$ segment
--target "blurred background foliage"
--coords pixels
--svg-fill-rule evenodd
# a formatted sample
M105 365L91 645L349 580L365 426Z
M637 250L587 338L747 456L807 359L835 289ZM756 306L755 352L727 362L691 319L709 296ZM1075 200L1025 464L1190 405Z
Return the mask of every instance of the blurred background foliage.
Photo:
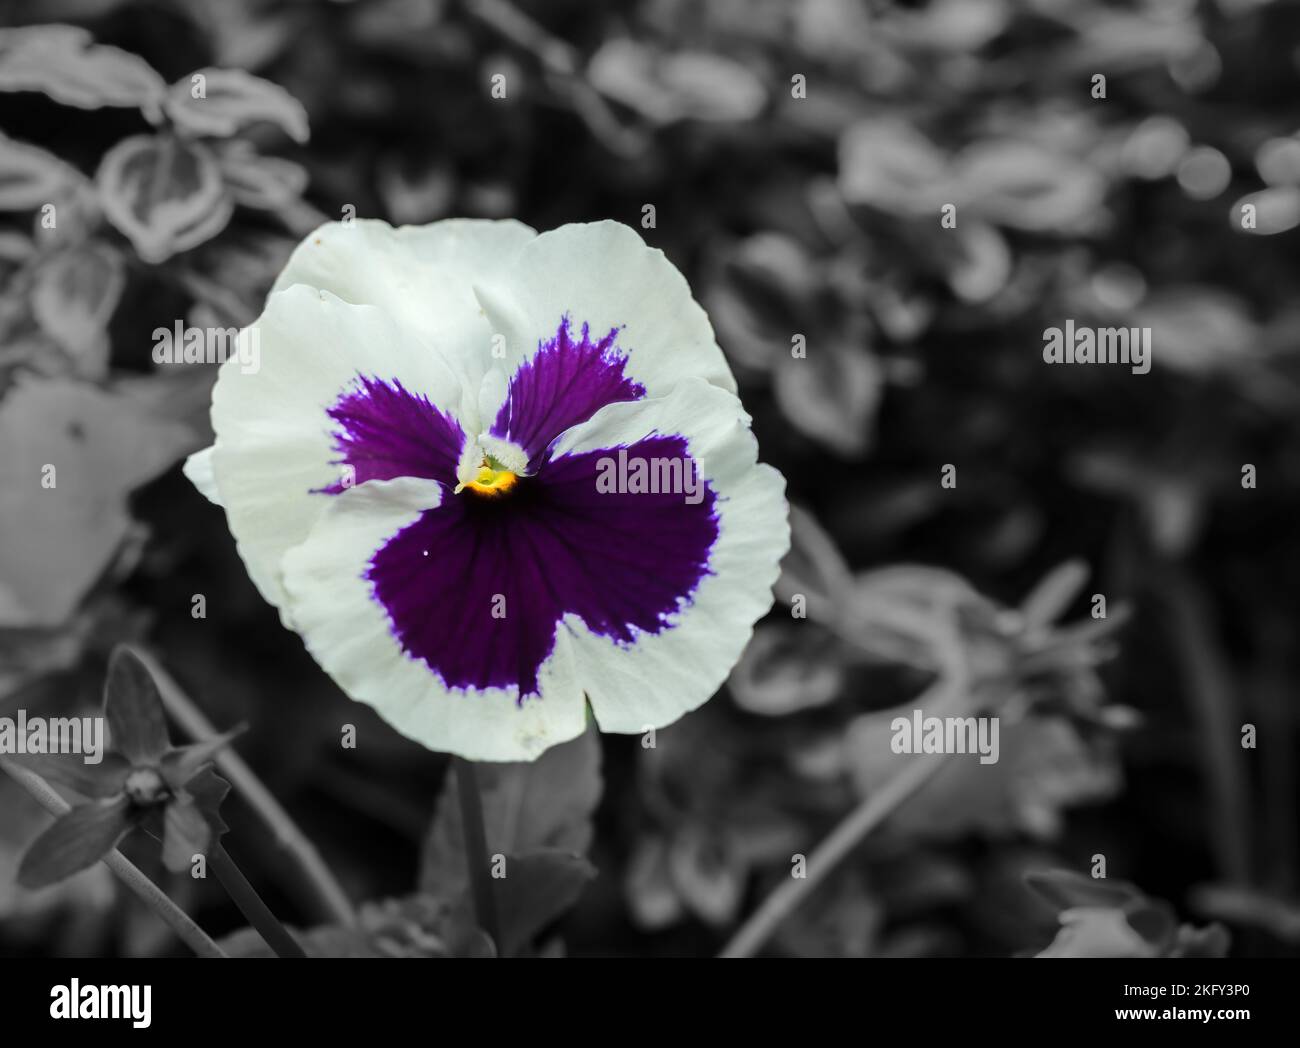
M590 856L599 873L561 927L570 954L712 953L791 867L900 765L887 746L889 718L940 692L946 708L1003 716L1001 762L956 758L930 779L779 928L768 949L792 955L944 955L1223 952L1248 955L1298 952L1295 614L1300 280L1300 5L1259 0L938 0L892 4L859 0L363 0L11 0L0 53L0 713L89 711L98 704L106 654L117 640L147 641L216 723L251 722L239 750L296 817L357 901L405 897L416 882L444 765L337 692L249 583L222 519L179 475L179 458L206 443L212 368L153 363L153 329L248 323L297 237L345 213L415 224L455 215L519 218L539 228L609 217L640 227L686 273L738 375L764 456L788 477L796 534L776 605L719 698L642 746L640 738L604 737L604 783ZM43 817L7 779L0 779L0 953L150 953L178 949L99 867L39 894L16 889L11 872ZM1064 322L1153 328L1154 369L1044 367L1041 330ZM232 848L289 922L316 921L246 810L228 803ZM170 875L130 843L127 851L217 933L241 923L216 889ZM60 461L58 513L30 497L31 462ZM374 925L417 928L410 901L370 905ZM1082 878L1099 854L1120 884L1109 892ZM188 104L196 71L216 105ZM358 725L359 748L340 750L339 725ZM940 229L942 205L957 205L957 229ZM1241 747L1242 724L1257 726L1258 748Z

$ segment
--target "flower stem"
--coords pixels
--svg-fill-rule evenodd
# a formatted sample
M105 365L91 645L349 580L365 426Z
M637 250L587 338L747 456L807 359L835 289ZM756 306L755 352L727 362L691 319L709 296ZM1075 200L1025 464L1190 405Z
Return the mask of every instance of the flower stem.
M721 957L748 957L757 952L783 922L810 895L813 890L853 848L942 766L943 754L912 759L904 769L871 794L839 824L807 859L805 878L790 879L770 894L720 953Z
M166 923L187 946L199 957L221 958L228 957L215 942L149 878L115 848L101 860L124 884ZM0 760L0 769L5 772L43 807L57 817L70 810L70 806L42 777L31 771L4 760Z
M231 749L225 748L215 756L216 766L271 831L275 844L289 856L315 897L320 915L327 920L350 925L355 923L357 916L350 900L314 846L244 760ZM133 647L135 653L147 667L157 683L164 705L183 731L194 741L204 741L218 734L213 726L178 684L151 654Z
M550 34L534 19L507 0L473 0L465 4L464 12L515 46L535 56L541 64L549 82L560 97L566 98L597 140L619 156L633 156L644 147L641 137L621 124L606 100L582 73L580 57L572 45Z
M247 919L279 957L289 957L302 958L306 956L301 946L273 914L242 873L222 845L218 841L207 855L214 871L229 895Z
M472 762L459 757L452 757L456 773L467 865L477 922L482 930L491 938L494 945L500 950L500 939L493 885L488 863L488 854L481 799L475 767Z
M1212 843L1219 875L1233 885L1251 884L1251 827L1249 787L1239 732L1243 718L1238 707L1239 686L1223 646L1220 629L1215 622L1216 609L1203 584L1178 567L1168 567L1159 579L1168 609L1175 651L1180 659L1192 716L1200 735L1202 764L1206 778L1210 827L1206 838Z

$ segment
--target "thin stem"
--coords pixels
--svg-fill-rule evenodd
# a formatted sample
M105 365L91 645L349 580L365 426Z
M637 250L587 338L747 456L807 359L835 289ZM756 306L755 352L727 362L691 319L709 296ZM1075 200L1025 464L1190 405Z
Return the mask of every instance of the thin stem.
M757 952L789 915L802 904L815 888L856 845L943 766L944 754L915 758L901 771L868 796L844 818L807 859L804 878L792 878L773 891L747 920L718 956L724 957L747 957ZM940 632L935 655L945 671L911 705L927 709L933 714L957 708L973 687L968 659L954 630L948 629Z
M332 922L352 925L357 919L350 900L314 846L244 760L230 748L220 750L215 759L216 767L258 815L270 831L275 844L287 854L312 891L321 916ZM204 741L218 734L213 726L178 684L152 655L138 648L132 648L157 681L164 705L183 731L194 741Z
M788 880L769 895L721 952L720 957L748 957L757 952L783 922L810 895L813 890L853 848L942 766L944 755L929 755L921 758L914 757L905 768L870 795L836 827L808 858L804 878Z
M548 33L540 24L506 0L467 0L466 9L469 14L493 29L513 44L533 54L551 72L574 76L578 69L579 57L576 50L568 43Z
M500 949L500 938L493 886L488 863L488 854L481 800L475 768L472 762L459 757L452 757L456 773L467 865L477 921L480 927Z
M622 124L602 95L580 71L581 56L572 45L548 33L539 23L506 0L465 0L464 11L516 46L534 55L547 75L547 82L557 94L567 95L570 103L596 139L617 155L634 156L643 151L647 143L644 136L629 129Z
M1182 568L1170 565L1163 580L1173 639L1184 672L1185 690L1199 730L1203 766L1209 793L1210 839L1220 874L1234 885L1250 884L1251 862L1249 793L1239 740L1242 719L1236 703L1237 685L1216 628L1213 603L1202 585Z
M302 948L269 909L219 842L210 851L208 858L214 871L229 895L247 919L279 957L302 958L306 956Z
M1298 822L1296 800L1300 793L1295 766L1288 755L1294 752L1295 724L1291 710L1286 669L1288 654L1292 643L1290 621L1282 615L1266 612L1261 615L1255 630L1260 657L1255 686L1250 690L1257 698L1257 716L1264 732L1273 742L1261 751L1264 807L1263 825L1270 847L1262 884L1289 886L1296 880L1297 850L1294 829Z
M164 921L198 957L222 958L228 957L215 942L149 878L115 848L101 860L127 887ZM0 769L6 773L44 808L57 817L69 811L71 806L38 774L7 761L0 759Z

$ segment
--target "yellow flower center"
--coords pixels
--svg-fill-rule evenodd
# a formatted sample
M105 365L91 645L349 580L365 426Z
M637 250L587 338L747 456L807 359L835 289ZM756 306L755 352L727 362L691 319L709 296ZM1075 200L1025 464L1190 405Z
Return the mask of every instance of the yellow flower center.
M496 468L487 461L485 461L473 479L457 485L455 492L457 493L466 488L489 497L499 497L511 489L518 481L518 475L510 470Z

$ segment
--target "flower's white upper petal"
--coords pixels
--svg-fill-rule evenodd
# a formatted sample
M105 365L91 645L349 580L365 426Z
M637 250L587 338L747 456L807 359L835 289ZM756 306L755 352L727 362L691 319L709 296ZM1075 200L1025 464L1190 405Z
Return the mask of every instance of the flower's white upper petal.
M540 694L518 705L518 689L450 689L420 660L405 654L394 637L385 609L375 598L366 576L371 558L388 540L450 494L439 485L413 478L368 483L334 497L304 542L284 557L285 577L294 623L314 657L349 696L372 706L397 730L429 748L458 754L468 759L493 761L532 760L547 748L582 734L585 724L585 707L569 639L562 630L557 633L555 646L539 673Z
M251 577L265 598L284 612L285 595L280 578L280 561L286 551L302 541L331 496L312 493L347 480L333 464L338 458L333 439L334 424L327 412L361 375L396 381L443 410L454 411L459 401L462 387L438 357L376 306L348 304L327 291L298 285L272 295L261 318L240 333L241 351L222 365L213 395L212 422L217 438L212 450L212 472L227 513L228 522ZM243 342L255 338L260 368L249 373L241 369L240 359L248 359Z
M614 329L620 329L615 346L629 357L625 373L644 387L648 396L664 395L681 380L697 377L734 394L737 387L704 311L693 299L685 279L660 250L647 246L635 231L620 223L606 221L589 224L572 224L541 234L522 246L507 266L496 268L476 283L475 290L495 334L504 335L509 372L534 354L540 342L554 338L564 316L579 328L586 323L595 339Z
M274 285L271 293L299 284L326 290L351 303L377 305L414 331L427 335L437 332L454 305L466 305L478 310L470 288L504 265L538 234L528 226L513 220L452 219L421 226L394 227L381 220L357 219L350 222L329 222L317 228L297 246Z
M330 292L349 303L377 305L405 330L437 347L449 364L459 372L470 398L474 398L485 373L492 365L490 329L471 288L502 268L537 234L529 227L514 220L450 219L422 226L393 227L381 220L357 219L325 224L306 237L295 250L272 289L273 293L300 283Z
M709 568L688 605L676 614L672 625L657 633L642 633L630 647L591 633L576 616L566 616L583 685L602 731L634 733L669 723L708 700L723 682L751 636L754 623L771 608L779 563L789 547L790 535L783 477L772 467L756 463L757 443L748 427L749 419L736 396L698 380L689 380L665 397L610 405L560 437L553 448L556 456L630 445L652 433L684 435L691 454L717 497L718 535L709 558Z

